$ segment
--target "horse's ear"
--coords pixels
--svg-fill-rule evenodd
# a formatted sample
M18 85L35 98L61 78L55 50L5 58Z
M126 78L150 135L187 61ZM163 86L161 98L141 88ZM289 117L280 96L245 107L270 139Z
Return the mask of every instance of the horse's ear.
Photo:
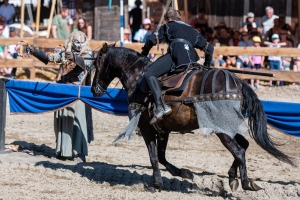
M106 43L104 43L102 48L102 52L105 52L103 53L107 52L108 48L108 44Z

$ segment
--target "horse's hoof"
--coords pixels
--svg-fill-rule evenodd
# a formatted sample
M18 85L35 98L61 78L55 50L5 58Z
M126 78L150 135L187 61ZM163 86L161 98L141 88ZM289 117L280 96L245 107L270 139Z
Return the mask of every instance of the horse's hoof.
M193 174L190 170L186 169L182 169L184 168L180 169L181 171L181 177L184 178L190 179L193 180L194 179L194 175Z
M254 180L250 180L249 184L246 186L242 188L245 190L256 191L264 189L262 188L256 184L255 185Z
M238 179L234 179L230 181L229 184L232 191L233 192L235 192L239 186L239 184Z
M253 179L251 179L250 182L251 187L255 190L253 191L263 190L263 188L262 188L255 183Z
M155 193L156 192L156 188L153 186L149 186L146 184L144 184L144 191L151 192L151 193Z

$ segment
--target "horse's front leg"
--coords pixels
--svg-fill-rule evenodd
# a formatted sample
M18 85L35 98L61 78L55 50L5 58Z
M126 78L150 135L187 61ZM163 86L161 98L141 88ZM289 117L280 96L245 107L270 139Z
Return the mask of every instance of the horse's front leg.
M152 192L155 192L156 189L158 189L160 192L163 186L163 183L159 167L157 150L156 143L156 135L155 131L151 130L153 131L142 129L141 128L141 133L143 137L147 147L153 171L153 176L154 184L151 186L147 186L147 189Z
M170 163L166 160L166 151L169 135L169 133L163 133L165 134L160 134L160 137L157 138L157 142L158 152L159 163L160 163L165 166L168 171L174 176L179 176L183 178L193 179L194 178L193 174L190 170L182 168L180 169Z

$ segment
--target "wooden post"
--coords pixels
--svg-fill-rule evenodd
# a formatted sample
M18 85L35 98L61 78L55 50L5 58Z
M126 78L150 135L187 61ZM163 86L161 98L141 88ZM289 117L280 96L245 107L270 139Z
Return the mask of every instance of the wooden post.
M144 20L145 19L147 15L146 16L147 6L147 2L146 1L142 1L142 7L143 5L142 14L142 20Z
M51 29L53 16L56 2L56 0L53 0L52 3L52 5L49 18L48 25L47 34L46 38L49 38Z
M188 0L184 0L184 7L185 19L185 23L189 24L188 23Z
M41 2L41 0L37 0L37 6L36 21L36 37L39 37L39 31L40 17Z
M177 0L173 0L173 8L176 10L178 10L178 1Z
M5 79L0 79L0 153L3 153L5 150L5 133L6 115L6 101L7 95L5 83Z
M300 30L299 26L300 22L300 0L298 0L298 44L300 41Z
M21 5L21 27L20 34L20 38L23 39L24 35L24 29L23 31L24 24L24 20L25 8L25 4L24 0L22 0ZM20 52L22 55L23 51L23 47L24 46L20 45Z

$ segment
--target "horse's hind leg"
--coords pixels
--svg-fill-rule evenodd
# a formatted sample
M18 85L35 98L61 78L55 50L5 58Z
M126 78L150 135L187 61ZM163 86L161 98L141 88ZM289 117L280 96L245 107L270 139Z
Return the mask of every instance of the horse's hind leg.
M178 168L170 163L166 160L166 151L169 135L169 133L163 133L165 134L160 134L160 137L157 138L157 142L158 152L159 163L160 163L165 166L168 171L174 176L179 176L183 178L193 179L194 178L193 174L190 170L181 168L181 169Z
M253 182L250 182L248 177L247 174L246 166L245 153L245 149L239 145L236 139L234 137L233 139L227 135L223 133L220 133L216 134L220 139L223 145L231 152L235 159L236 164L239 166L241 179L242 184L242 188L245 190L251 190L255 191L260 189L262 189ZM239 142L241 142L240 138L239 140L238 138Z
M237 175L239 163L237 159L234 159L233 163L229 171L228 170L229 180L229 184L233 192L237 190L239 184L237 179ZM238 134L234 137L234 138L240 147L241 147L246 151L249 145L249 142L242 136Z

